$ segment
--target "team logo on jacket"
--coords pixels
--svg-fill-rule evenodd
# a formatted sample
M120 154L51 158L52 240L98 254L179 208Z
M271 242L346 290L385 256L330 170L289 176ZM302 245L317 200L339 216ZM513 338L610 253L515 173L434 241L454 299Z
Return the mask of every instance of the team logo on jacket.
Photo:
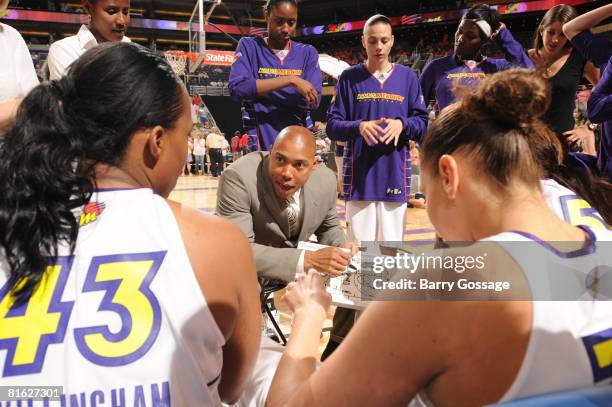
M405 98L403 95L394 94L382 92L368 92L366 93L359 93L356 98L357 102L360 102L372 100L378 100L396 102L402 103Z
M403 193L403 189L401 188L387 188L386 190L386 194L389 195L393 195L395 196L400 195Z
M274 77L283 76L301 76L303 72L301 69L280 69L274 68L260 67L258 70L258 74L261 76L276 76Z
M90 202L83 206L83 211L80 216L80 227L91 223L97 220L104 210L106 205L102 202Z
M460 72L456 73L451 73L447 74L447 79L467 78L472 79L482 79L486 78L486 74L483 72Z

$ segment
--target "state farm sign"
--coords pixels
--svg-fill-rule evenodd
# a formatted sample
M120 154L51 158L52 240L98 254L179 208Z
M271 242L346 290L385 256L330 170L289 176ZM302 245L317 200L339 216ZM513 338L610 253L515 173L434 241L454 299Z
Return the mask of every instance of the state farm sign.
M224 51L206 50L205 57L203 63L201 64L206 65L231 66L235 60L234 53L233 51Z

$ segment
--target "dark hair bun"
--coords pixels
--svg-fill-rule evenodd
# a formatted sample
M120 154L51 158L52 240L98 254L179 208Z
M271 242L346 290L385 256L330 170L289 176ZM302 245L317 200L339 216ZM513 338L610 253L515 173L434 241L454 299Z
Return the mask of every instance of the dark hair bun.
M524 128L532 126L547 110L550 103L550 90L547 82L535 72L523 69L511 69L494 74L484 79L474 93L465 93L462 98L466 110L477 116L483 115L492 116L502 124L512 128Z

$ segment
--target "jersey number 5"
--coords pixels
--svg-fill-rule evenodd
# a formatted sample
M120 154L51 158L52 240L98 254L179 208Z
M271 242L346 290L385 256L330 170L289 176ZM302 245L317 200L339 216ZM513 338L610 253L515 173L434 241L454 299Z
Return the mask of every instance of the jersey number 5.
M594 209L583 199L575 195L569 195L560 197L560 203L562 208L565 221L573 225L585 225L592 229L600 229L609 230L610 228L606 223L598 212Z

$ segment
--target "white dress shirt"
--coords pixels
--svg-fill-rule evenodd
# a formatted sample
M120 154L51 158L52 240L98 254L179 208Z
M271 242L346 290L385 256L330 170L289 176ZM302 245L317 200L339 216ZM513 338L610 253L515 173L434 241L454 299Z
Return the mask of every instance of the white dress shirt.
M25 97L29 92L33 88L39 84L30 53L25 42L17 30L10 26L0 23L0 55L2 55L2 62L0 62L0 102L5 102L16 99Z
M298 221L297 226L298 224L298 234L303 222L303 211L301 211L301 207L300 203L303 198L303 188L301 188L293 194L291 202L289 203L292 207L296 214ZM301 253L296 266L296 274L305 273L304 266L304 260L305 250L301 250Z
M68 67L86 51L98 45L98 43L93 34L86 25L82 25L77 34L55 42L50 47L48 57L48 65L50 73L50 79L53 80L59 79L66 74ZM121 42L132 42L129 38L124 36Z

